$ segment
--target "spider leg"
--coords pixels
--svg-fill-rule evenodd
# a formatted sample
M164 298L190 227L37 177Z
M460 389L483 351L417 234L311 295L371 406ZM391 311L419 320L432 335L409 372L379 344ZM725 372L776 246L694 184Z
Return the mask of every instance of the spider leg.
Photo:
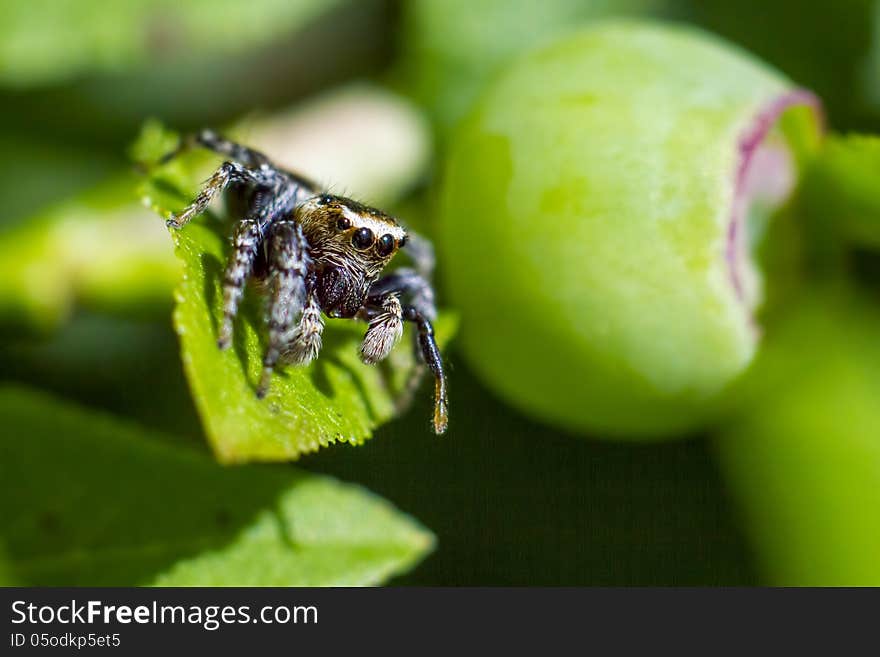
M194 217L204 212L216 195L232 183L258 187L275 188L282 182L278 173L270 169L251 170L235 162L224 162L215 172L206 183L193 202L179 214L172 215L166 222L169 227L180 228L185 225Z
M252 200L245 219L240 221L233 234L233 254L229 261L224 275L223 298L223 322L220 328L217 345L223 350L229 346L233 331L233 324L247 281L254 273L254 266L260 250L266 246L266 236L268 228L276 217L288 216L297 201L299 190L295 185L286 185L271 191L265 188L257 188Z
M307 364L316 358L322 346L322 335L324 328L324 321L319 300L315 289L309 288L307 292L306 302L301 315L299 323L289 344L285 348L281 358L283 362L298 365L303 365Z
M448 422L448 396L446 379L441 356L435 340L432 322L414 306L403 306L403 318L408 321L414 322L418 328L417 341L421 351L422 358L433 375L435 384L434 393L434 407L433 424L435 432L439 435L445 432Z
M291 220L283 220L272 224L269 228L269 270L271 274L271 295L269 305L269 343L263 359L263 371L256 395L262 399L268 391L273 370L286 346L293 340L297 327L297 320L303 311L306 301L306 278L311 260L308 251L308 246L300 226Z
M427 278L418 270L407 267L402 267L390 274L379 279L370 287L368 300L378 297L381 297L390 292L396 292L408 300L408 305L415 307L430 320L436 319L437 313L434 292Z
M195 144L225 156L231 160L239 162L250 168L259 168L264 165L275 167L266 155L248 147L224 138L209 129L205 129L190 137Z
M365 309L364 318L370 322L361 347L360 357L365 364L374 364L387 357L402 335L403 328L402 307L399 298L396 293L390 292L375 301L375 305L368 305Z
M259 221L254 218L242 220L238 225L233 236L233 252L224 274L223 297L223 319L218 338L218 348L223 349L229 348L233 331L233 322L238 312L239 305L244 292L247 281L252 275L257 254L263 240L263 231Z
M407 229L407 239L402 249L413 262L416 270L422 277L429 279L433 273L435 265L435 256L433 246L429 240L422 236Z
M226 139L209 129L204 129L199 132L186 135L182 137L176 149L168 153L161 158L159 163L164 164L195 147L202 147L224 156L249 168L259 168L263 165L273 166L267 156L260 152Z
M448 401L447 384L441 354L436 344L432 322L437 317L433 291L427 280L414 269L403 268L376 281L371 288L365 311L368 318L380 317L385 301L390 296L402 295L408 301L401 305L401 319L415 324L417 329L416 342L418 358L431 371L435 382L433 424L435 433L441 434L445 432L448 422ZM413 388L419 380L416 378L409 383ZM417 370L416 377L422 373Z

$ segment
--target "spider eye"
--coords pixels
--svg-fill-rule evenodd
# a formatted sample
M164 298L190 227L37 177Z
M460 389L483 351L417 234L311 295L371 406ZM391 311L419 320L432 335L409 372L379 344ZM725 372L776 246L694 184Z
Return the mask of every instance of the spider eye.
M407 242L408 238L408 237L405 233L400 239L398 242L398 248L403 248Z
M317 201L319 205L327 205L331 203L332 201L332 197L328 194L324 194L319 197L318 196L318 201Z
M389 234L384 234L379 239L377 245L377 251L381 257L387 256L392 253L395 247L395 241L393 236Z
M338 218L336 222L336 228L340 231L348 230L351 226L351 222L348 218L343 216Z
M369 228L363 227L354 232L352 239L352 245L359 250L364 250L372 246L375 238L373 233Z

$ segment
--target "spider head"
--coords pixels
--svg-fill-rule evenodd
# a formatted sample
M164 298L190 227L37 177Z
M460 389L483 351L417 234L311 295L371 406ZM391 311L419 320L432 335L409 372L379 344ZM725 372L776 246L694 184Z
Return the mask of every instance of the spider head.
M394 218L378 210L344 197L325 194L309 199L298 208L300 222L315 256L359 266L368 276L377 275L405 242L407 234Z

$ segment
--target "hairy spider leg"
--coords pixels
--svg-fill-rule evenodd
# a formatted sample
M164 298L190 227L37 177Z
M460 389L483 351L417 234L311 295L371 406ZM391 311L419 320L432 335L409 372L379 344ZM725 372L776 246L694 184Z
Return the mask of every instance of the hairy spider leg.
M259 168L264 165L275 168L270 159L263 153L233 141L223 138L211 130L205 129L191 136L190 139L194 144L225 156L231 160L239 162L249 168Z
M284 350L281 357L281 362L299 365L307 364L316 358L322 346L322 335L325 325L319 299L313 283L307 280L307 299L301 315L299 325L296 329L291 340Z
M363 340L360 353L361 360L367 364L374 364L386 358L399 340L402 335L403 328L401 303L396 293L391 292L379 298L374 312L370 312L368 316L369 325Z
M263 153L241 144L227 139L207 128L197 133L185 135L180 141L176 149L168 153L159 160L159 164L164 164L192 148L201 147L224 156L230 160L236 162L249 169L270 172L277 178L285 178L303 188L308 189L310 196L318 193L318 187L313 181L283 169L272 162L270 158Z
M208 180L192 203L180 213L170 217L166 222L169 227L180 228L187 224L191 219L203 213L214 198L229 185L233 183L255 187L261 187L274 188L286 182L278 173L270 169L264 170L252 170L233 162L224 162Z
M263 233L260 223L257 219L244 219L237 225L233 237L233 253L228 263L224 274L223 293L223 318L218 337L218 348L223 349L230 347L233 331L233 324L248 280L252 275L257 254L262 241Z
M436 310L433 292L429 283L419 272L410 268L403 268L378 280L371 287L365 314L371 320L379 316L385 308L385 300L390 296L402 296L407 300L401 307L401 319L413 323L417 326L416 352L419 362L425 364L433 375L435 384L433 425L436 434L441 434L445 432L448 422L448 396L446 379L440 352L436 344L432 322L436 317ZM423 367L419 366L413 374L402 396L407 404L422 374Z
M269 342L263 360L263 369L257 393L258 397L264 397L268 391L273 370L286 346L293 340L299 319L305 305L307 296L306 279L311 261L308 250L308 244L300 226L290 218L270 225L268 231L268 241L271 277L271 295L269 303Z
M271 161L267 156L260 152L224 138L209 129L205 129L200 132L186 135L181 138L177 147L159 160L159 164L164 164L192 148L201 147L225 156L231 160L236 161L249 168L259 168L263 165L271 165Z
M381 278L372 284L369 291L368 299L383 297L389 293L397 293L406 300L406 304L417 308L419 312L430 320L435 320L437 313L434 292L427 278L417 270L409 267L402 267L391 273Z
M403 316L405 320L415 323L418 329L417 339L421 352L421 356L433 375L435 383L433 425L436 435L444 433L448 424L448 396L446 379L440 352L436 344L432 322L413 306L404 306L403 311Z
M253 275L255 262L261 248L266 249L268 259L273 257L272 249L277 240L272 238L272 227L283 217L290 217L294 207L305 194L297 185L286 181L272 193L264 188L258 189L253 199L251 208L246 218L240 221L233 236L233 253L228 263L224 278L224 291L223 320L217 345L222 349L229 346L233 331L233 323L248 280ZM304 238L297 227L294 239L305 244ZM280 224L293 223L283 219Z

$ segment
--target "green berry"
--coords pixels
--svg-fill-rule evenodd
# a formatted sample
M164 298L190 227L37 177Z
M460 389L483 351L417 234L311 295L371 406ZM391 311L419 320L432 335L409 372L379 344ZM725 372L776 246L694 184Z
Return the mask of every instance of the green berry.
M815 99L755 59L712 36L692 29L632 22L600 24L553 42L515 62L487 91L452 140L441 196L441 242L447 286L463 317L462 340L466 356L483 379L511 403L536 416L571 429L620 436L660 436L695 428L705 421L728 384L749 365L761 334L753 314L761 299L761 278L750 256L751 238L762 230L762 220L787 198L797 177L798 160L816 141Z

